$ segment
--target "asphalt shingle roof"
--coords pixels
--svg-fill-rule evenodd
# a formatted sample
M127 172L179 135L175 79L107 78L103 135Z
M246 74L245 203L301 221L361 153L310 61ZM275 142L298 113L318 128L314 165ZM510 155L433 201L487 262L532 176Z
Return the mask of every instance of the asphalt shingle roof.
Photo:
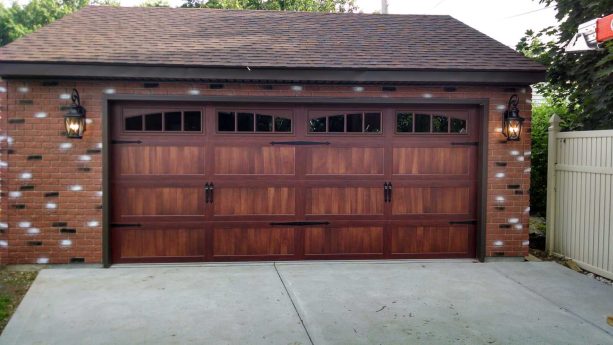
M216 67L305 68L332 69L450 70L511 71L544 71L543 66L524 57L508 47L449 16L413 15L341 14L294 12L217 10L207 9L102 7L92 5L49 25L0 49L0 62L46 62Z

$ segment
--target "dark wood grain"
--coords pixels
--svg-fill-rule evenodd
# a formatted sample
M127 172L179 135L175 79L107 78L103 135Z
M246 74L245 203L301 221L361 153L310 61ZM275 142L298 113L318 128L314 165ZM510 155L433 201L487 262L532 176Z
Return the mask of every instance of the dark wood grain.
M398 226L392 227L392 254L447 254L466 255L470 254L470 234L472 225L456 226L442 226Z
M306 149L307 167L306 174L311 175L383 175L384 169L383 165L385 153L384 148L358 147L319 147Z
M197 215L203 213L203 190L199 188L161 187L128 187L124 189L123 200L121 204L123 207L119 210L123 215L130 216L156 216L179 215Z
M215 162L215 175L294 175L295 169L295 147L267 146L262 147L242 146L226 147L222 146L217 146L214 151Z
M114 159L119 161L118 165L120 168L119 174L124 175L173 175L196 174L204 174L204 165L201 163L206 161L203 148L196 146L172 146L126 145L124 146L118 146L116 151L117 155Z
M399 214L454 214L465 215L469 213L469 208L468 199L469 201L470 187L460 187L395 187L393 192L392 213L396 215Z
M125 143L111 146L111 222L118 224L141 224L140 227L111 227L111 250L113 262L148 262L397 258L447 258L475 256L475 224L449 225L453 221L477 220L477 146L451 144L478 141L479 133L476 108L455 106L374 106L296 105L292 108L272 104L237 106L231 104L163 103L124 102L116 104L111 115L111 139ZM184 109L203 112L203 131L178 133L124 132L121 121L123 113L170 111ZM255 113L260 109L272 114L291 114L293 132L267 133L217 132L217 109L236 111L247 108ZM351 113L360 111L381 113L382 127L379 133L314 133L308 131L307 114ZM446 114L467 120L466 134L396 133L396 111ZM325 142L327 145L272 145L273 142ZM384 183L392 183L391 202L384 201ZM321 226L277 225L288 222L320 222ZM205 201L205 185L214 185L211 203Z
M200 260L204 258L205 250L204 229L122 229L120 242L121 246L120 250L121 256L119 259L128 259L167 257L191 257L195 259Z
M471 162L469 158L470 148L457 148L423 147L415 148L399 147L393 149L393 158L394 162L393 173L396 175L468 175Z
M214 215L224 216L233 215L295 215L295 195L294 188L288 187L218 187L215 192L214 201Z
M383 200L383 189L379 187L323 187L319 188L309 188L306 192L306 215L379 215L383 214L384 207Z
M224 256L228 257L239 256L262 256L291 255L295 253L295 234L293 228L247 227L233 227L231 228L223 227L213 229L213 236L214 240L213 247L213 256Z
M314 227L305 229L305 255L309 256L316 255L327 255L331 254L344 255L353 255L358 254L373 255L383 255L383 227L342 227L338 228L334 227Z

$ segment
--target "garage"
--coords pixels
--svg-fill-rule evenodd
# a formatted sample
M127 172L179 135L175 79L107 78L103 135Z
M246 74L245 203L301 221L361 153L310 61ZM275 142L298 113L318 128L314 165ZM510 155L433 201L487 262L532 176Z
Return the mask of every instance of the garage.
M112 107L111 158L111 218L112 256L115 263L140 262L399 258L475 258L475 246L479 125L477 107L441 105L294 104L190 103L120 102Z
M528 238L531 141L531 85L546 80L544 67L450 16L408 15L89 6L0 49L0 125L5 146L0 154L0 170L7 175L0 187L0 261L9 264L112 264L292 260L397 259L465 258L482 260L520 260L528 254Z

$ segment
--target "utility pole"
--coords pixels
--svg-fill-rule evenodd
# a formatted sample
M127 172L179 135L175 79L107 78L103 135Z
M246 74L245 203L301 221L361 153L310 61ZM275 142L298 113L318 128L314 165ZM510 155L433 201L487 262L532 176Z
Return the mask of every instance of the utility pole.
M381 3L381 13L384 14L388 14L388 0L382 0Z

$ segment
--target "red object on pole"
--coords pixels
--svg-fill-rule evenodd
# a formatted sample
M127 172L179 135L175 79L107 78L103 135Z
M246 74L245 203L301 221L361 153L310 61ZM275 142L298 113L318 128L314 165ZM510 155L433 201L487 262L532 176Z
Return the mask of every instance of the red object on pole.
M598 43L601 43L611 39L613 39L613 13L605 17L597 19L596 38Z

